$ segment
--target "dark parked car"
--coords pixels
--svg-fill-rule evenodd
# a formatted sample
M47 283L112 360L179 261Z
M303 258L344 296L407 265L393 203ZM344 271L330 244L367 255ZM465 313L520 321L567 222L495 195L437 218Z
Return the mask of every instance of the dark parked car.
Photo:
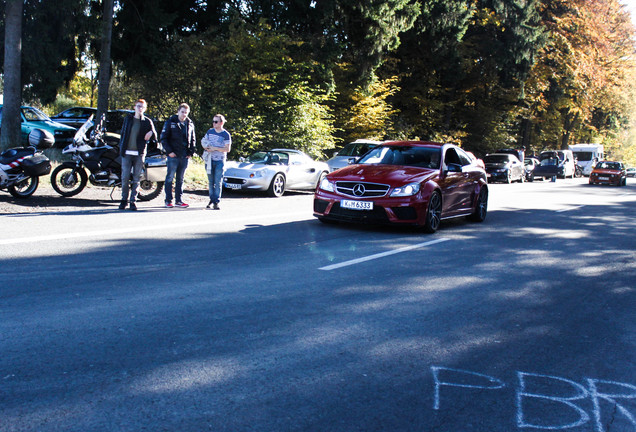
M74 128L79 129L88 119L92 114L94 117L93 122L98 123L98 119L96 119L97 109L90 107L73 107L54 115L51 119ZM109 110L106 115L106 122L105 127L108 132L119 134L123 125L123 121L126 115L130 114L134 114L134 110L117 109L115 110ZM160 129L161 125L159 121L151 115L145 114L152 120L157 130L157 134L160 134Z
M385 142L371 150L356 163L330 173L321 181L314 198L314 214L321 222L333 222L337 221L382 224L386 223L418 226L428 233L435 232L443 219L465 216L479 222L484 220L487 212L488 192L486 173L461 149L455 145L416 141Z
M21 145L27 145L29 133L34 129L43 129L53 134L55 141L55 147L62 148L73 142L73 138L75 134L75 129L60 123L55 122L39 110L33 107L27 106L21 106ZM2 105L0 105L0 122L2 117Z
M85 107L73 107L56 114L50 118L55 121L77 129L81 127L91 115L95 116L97 112L97 108Z
M601 161L596 164L589 177L589 185L598 184L604 184L618 186L626 186L626 178L627 176L624 164L620 162L612 161Z
M489 182L502 181L500 182L510 183L513 181L525 182L525 171L523 163L514 155L506 153L492 153L494 154L489 154L484 157L484 162Z

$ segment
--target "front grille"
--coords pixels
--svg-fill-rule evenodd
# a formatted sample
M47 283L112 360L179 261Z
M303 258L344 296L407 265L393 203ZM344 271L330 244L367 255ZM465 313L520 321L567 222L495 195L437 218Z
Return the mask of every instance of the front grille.
M388 223L389 221L388 217L384 208L375 204L373 210L368 211L360 210L353 210L342 208L339 202L335 202L328 216L331 216L347 220L356 221L362 221L372 223Z
M390 187L389 185L361 182L336 182L336 189L338 193L356 198L373 197L381 197L387 194Z
M237 184L241 185L245 183L245 180L238 178L236 178L226 177L224 180L225 183L232 184Z

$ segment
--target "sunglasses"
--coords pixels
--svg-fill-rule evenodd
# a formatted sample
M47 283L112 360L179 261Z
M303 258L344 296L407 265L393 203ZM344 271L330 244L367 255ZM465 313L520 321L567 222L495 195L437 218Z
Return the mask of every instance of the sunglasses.
M221 121L219 120L213 120L213 123L221 123Z

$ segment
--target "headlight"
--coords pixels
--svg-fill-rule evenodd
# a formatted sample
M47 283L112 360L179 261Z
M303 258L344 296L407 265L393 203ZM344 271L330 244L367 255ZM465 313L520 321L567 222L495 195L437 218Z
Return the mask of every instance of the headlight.
M390 196L394 197L409 196L415 195L415 194L419 192L420 188L420 184L416 183L411 183L413 184L409 184L402 187L396 188L391 192Z
M334 192L335 188L334 189L334 184L326 178L323 178L321 182L319 188L320 186L320 189L331 192Z

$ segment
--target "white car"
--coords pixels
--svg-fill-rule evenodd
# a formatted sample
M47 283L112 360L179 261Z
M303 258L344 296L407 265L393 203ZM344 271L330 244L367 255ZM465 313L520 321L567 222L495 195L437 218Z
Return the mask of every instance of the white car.
M248 191L266 191L270 196L279 197L283 195L286 190L314 190L329 171L328 165L323 162L316 161L301 151L290 149L275 149L266 151L257 152L245 159L241 158L238 162L227 161L222 184L226 189Z
M330 172L348 166L351 159L358 159L372 149L381 143L381 141L359 139L350 143L349 143L337 152L335 153L333 157L326 162L329 167Z

